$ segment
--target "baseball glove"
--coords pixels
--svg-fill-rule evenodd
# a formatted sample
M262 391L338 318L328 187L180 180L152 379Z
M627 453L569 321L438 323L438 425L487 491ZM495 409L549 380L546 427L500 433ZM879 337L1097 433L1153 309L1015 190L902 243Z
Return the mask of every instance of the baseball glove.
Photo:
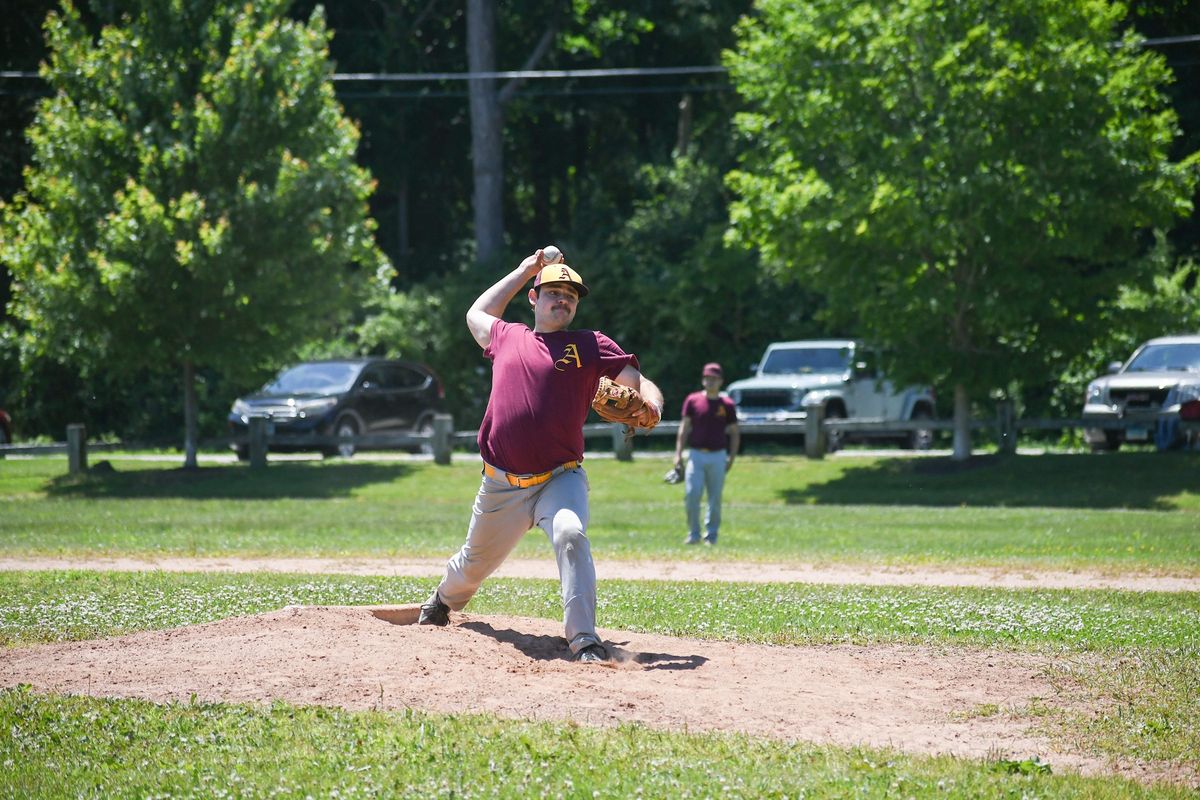
M606 377L601 377L591 406L603 420L625 424L630 429L652 429L659 421L659 415L654 406L646 402L637 390L617 383Z

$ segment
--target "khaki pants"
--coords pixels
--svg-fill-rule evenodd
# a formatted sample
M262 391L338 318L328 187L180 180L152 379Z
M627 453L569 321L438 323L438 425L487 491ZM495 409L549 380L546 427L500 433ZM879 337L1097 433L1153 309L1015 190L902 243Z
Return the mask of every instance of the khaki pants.
M583 467L565 470L560 467L547 482L527 488L513 487L502 477L496 479L485 474L474 504L465 542L459 552L448 561L445 576L437 590L442 601L453 610L460 610L467 605L485 579L498 568L528 530L535 526L543 529L554 548L560 576L566 638L573 653L593 643L601 643L595 632L596 575L586 531L589 516L588 497L589 485Z

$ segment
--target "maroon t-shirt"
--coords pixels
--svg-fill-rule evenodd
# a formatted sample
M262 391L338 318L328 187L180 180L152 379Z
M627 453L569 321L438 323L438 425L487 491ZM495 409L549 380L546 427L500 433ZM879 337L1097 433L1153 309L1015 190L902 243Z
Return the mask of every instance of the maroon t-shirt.
M718 450L727 448L726 426L737 423L735 403L728 396L720 395L714 399L710 399L703 390L687 395L682 407L681 418L692 418L692 427L687 446L704 449Z
M601 376L615 378L629 363L638 368L636 356L626 353L602 332L586 330L568 330L538 334L525 325L498 320L491 327L491 340L483 354L493 361L492 391L477 437L483 461L515 474L542 473L568 462L583 459L584 440L582 430Z

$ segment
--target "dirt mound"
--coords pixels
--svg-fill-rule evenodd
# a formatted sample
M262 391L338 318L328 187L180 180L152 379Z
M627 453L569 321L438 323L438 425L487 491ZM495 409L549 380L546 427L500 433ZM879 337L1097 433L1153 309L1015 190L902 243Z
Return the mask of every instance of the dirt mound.
M911 647L779 647L698 640L601 630L617 661L607 666L571 663L559 623L541 619L455 614L448 629L415 626L416 606L385 607L289 607L276 612L163 631L143 632L114 638L7 650L0 662L0 686L28 683L40 690L160 701L198 699L235 702L285 701L358 709L423 709L439 712L486 712L505 717L609 725L635 721L661 730L734 731L789 740L892 747L916 753L943 753L970 758L1041 758L1058 771L1104 772L1115 768L1095 759L1059 752L1007 713L980 714L982 708L1020 709L1035 700L1053 705L1057 693L1043 674L1044 659L1030 655ZM1137 776L1135 766L1114 769Z

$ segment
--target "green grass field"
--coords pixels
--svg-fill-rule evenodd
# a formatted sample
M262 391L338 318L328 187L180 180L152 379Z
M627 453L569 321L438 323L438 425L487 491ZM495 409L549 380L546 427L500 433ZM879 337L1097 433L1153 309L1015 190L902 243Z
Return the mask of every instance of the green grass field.
M958 469L944 459L833 459L816 463L800 458L742 458L727 481L721 549L714 554L683 547L682 488L662 483L663 460L591 461L592 519L589 531L598 559L716 558L748 561L1019 566L1200 575L1200 486L1196 458L1187 454L1138 454L984 458ZM460 545L479 478L477 465L437 466L419 463L282 463L255 474L242 465L209 467L192 474L154 463L113 460L117 472L71 480L61 460L0 461L0 495L6 507L0 522L0 554L42 554L446 556ZM549 556L543 540L535 535L522 543L517 555Z
M611 730L497 720L486 716L346 712L284 705L171 704L44 696L18 688L0 692L0 794L24 796L798 797L1194 797L1186 787L1059 775L1032 761L925 758L884 751L822 747L737 736L666 733L635 726ZM721 546L699 551L682 546L682 490L661 483L662 459L589 462L595 558L679 559L955 566L984 565L1196 576L1200 571L1200 462L1190 454L982 458L963 466L943 460L743 457L730 476ZM1101 714L1024 708L1027 723L1061 744L1112 758L1174 764L1200 776L1200 594L1088 591L604 581L598 617L605 628L786 645L907 643L943 648L994 648L1047 654L1055 680L1100 700ZM194 473L109 456L117 471L70 480L62 460L0 461L0 555L196 555L448 556L459 544L479 472L471 465L347 462L274 464L257 474L240 465L206 468ZM189 624L298 604L410 603L424 599L435 580L336 576L59 572L0 572L0 646L9 647ZM492 580L472 602L471 611L559 618L557 587L553 581ZM528 536L517 554L550 558L543 536Z

